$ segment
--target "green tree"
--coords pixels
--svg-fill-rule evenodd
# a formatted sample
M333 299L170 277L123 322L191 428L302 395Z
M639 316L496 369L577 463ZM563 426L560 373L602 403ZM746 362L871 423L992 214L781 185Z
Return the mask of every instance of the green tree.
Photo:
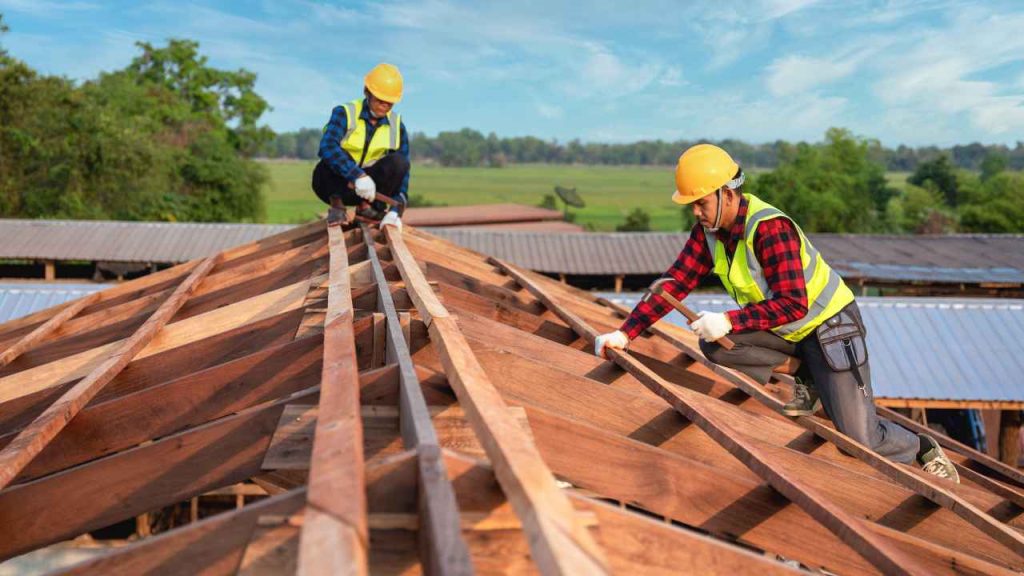
M1002 172L975 186L969 185L959 212L961 230L967 232L990 233L1024 233L1024 175L1018 173Z
M880 230L884 225L884 214L890 198L897 192L886 184L884 168L870 160L870 152L877 146L876 142L855 137L848 130L833 128L827 131L824 146L815 146L803 143L783 146L779 151L779 168L754 178L745 188L790 214L805 232L866 232Z
M260 191L266 176L264 169L244 156L238 129L244 124L255 126L255 119L196 107L196 102L211 98L193 85L188 91L132 67L104 75L77 86L65 78L40 75L15 58L0 55L0 216L214 221L225 220L261 220L264 209ZM197 76L216 76L206 68L181 61L182 68ZM221 88L207 85L208 91L217 92ZM228 117L234 118L235 126L228 126Z
M984 159L981 164L981 180L984 182L1003 172L1007 169L1007 159L1004 155L993 153L989 153Z
M946 204L954 208L957 204L958 188L957 178L954 169L946 155L942 155L933 160L922 163L906 181L916 186L925 186L930 181L941 193Z
M646 232L651 230L650 223L650 216L647 212L640 208L634 208L626 217L624 223L616 227L616 231L623 232Z
M258 119L269 110L269 103L255 92L256 75L244 69L233 71L219 70L208 65L208 58L199 54L199 42L172 38L165 47L156 47L147 42L136 42L143 54L135 57L127 70L143 82L162 86L177 94L191 106L192 112L208 116L216 124L226 124L233 144L242 152L251 155L273 137L273 132L265 126L257 126Z

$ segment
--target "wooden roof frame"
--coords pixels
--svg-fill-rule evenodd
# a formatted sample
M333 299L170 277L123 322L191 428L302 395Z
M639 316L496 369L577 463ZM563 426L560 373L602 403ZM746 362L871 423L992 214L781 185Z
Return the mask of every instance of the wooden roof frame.
M956 487L887 462L815 418L787 419L776 414L780 396L702 358L690 333L659 324L608 363L588 353L596 334L619 324L621 311L575 289L463 249L415 229L328 228L320 221L223 253L207 261L188 263L0 326L0 458L9 463L0 496L0 558L9 558L236 482L254 481L270 498L153 536L63 570L67 573L151 571L175 574L250 572L383 573L410 570L444 575L527 570L548 574L693 572L738 574L791 573L780 557L837 573L1009 573L1023 569L1024 475L942 436L965 481Z

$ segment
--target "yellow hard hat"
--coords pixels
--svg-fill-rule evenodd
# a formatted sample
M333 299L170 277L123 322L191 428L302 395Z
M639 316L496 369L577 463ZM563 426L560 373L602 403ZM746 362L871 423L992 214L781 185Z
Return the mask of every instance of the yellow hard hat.
M380 63L373 68L366 76L364 82L365 86L373 96L381 100L392 103L397 103L401 100L403 88L403 78L397 67L391 64L385 63Z
M676 203L686 205L715 192L731 181L739 170L739 166L726 151L719 147L709 144L698 144L687 149L679 158L675 174L676 190L671 199Z

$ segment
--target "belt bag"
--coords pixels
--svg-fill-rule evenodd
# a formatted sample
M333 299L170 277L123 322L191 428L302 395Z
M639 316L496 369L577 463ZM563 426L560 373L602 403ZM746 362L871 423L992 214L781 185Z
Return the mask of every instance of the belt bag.
M865 331L859 319L846 308L827 320L816 329L818 340L823 354L830 368L835 372L850 371L863 365L867 362L868 356L865 341ZM859 377L859 369L854 373Z

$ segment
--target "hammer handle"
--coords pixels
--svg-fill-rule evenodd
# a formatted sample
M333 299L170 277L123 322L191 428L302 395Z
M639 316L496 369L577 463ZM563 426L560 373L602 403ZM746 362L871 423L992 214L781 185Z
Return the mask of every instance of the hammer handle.
M668 302L685 317L691 324L700 318L696 313L663 289L660 285L652 287L652 293L660 296ZM727 336L722 337L715 342L727 350L733 350L734 344Z

